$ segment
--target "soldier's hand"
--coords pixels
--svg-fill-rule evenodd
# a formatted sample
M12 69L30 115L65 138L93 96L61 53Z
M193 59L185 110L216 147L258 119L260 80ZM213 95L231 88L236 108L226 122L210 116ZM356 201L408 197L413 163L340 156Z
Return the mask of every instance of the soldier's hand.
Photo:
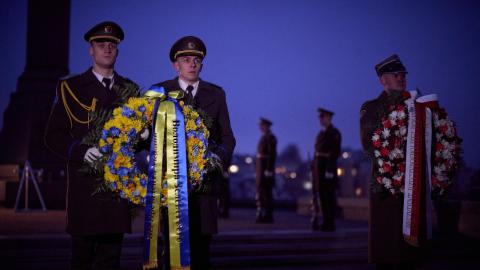
M140 135L140 138L143 140L147 140L150 134L149 131L149 129L147 128L145 129L144 130Z
M325 172L325 179L333 179L334 178L334 174L330 172Z
M86 152L85 157L84 155L84 160L89 163L93 163L95 161L99 158L103 156L100 152L96 147L90 147Z
M264 172L264 176L267 177L272 177L273 176L273 172L271 171L265 170Z

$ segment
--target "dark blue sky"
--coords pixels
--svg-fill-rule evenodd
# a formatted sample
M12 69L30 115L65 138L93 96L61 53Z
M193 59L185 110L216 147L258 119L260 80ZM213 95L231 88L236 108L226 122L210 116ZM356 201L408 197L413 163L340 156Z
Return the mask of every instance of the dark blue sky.
M240 153L254 153L259 134L257 123L261 115L274 121L273 131L277 134L280 150L288 143L297 143L305 156L313 147L314 139L319 129L315 108L322 106L335 111L334 122L343 134L343 146L360 149L359 137L358 112L363 101L377 97L382 90L372 66L393 53L398 53L409 71L408 89L420 88L424 94L437 92L441 103L457 123L460 135L464 138L464 157L470 166L480 168L480 136L480 92L478 80L480 76L480 5L478 1L332 1L299 0L177 1L129 1L125 0L95 1L72 0L70 44L70 73L80 73L89 67L88 45L82 38L85 31L98 22L105 20L115 20L125 29L126 37L120 48L120 54L116 68L118 72L132 79L145 88L156 82L171 78L175 75L168 59L168 52L173 42L183 35L197 35L205 41L208 51L202 75L203 79L223 86L227 93L232 125L238 142L236 151ZM0 19L2 40L1 44L0 109L3 113L25 63L26 0L18 0L2 6Z

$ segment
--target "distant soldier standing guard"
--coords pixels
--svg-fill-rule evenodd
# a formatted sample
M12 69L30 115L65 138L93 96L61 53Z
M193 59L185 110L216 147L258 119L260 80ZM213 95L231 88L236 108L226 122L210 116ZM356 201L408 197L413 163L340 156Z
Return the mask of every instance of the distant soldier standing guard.
M313 216L311 221L312 225L312 230L335 231L335 189L337 178L337 162L341 149L341 134L338 129L333 126L332 122L333 112L322 108L318 108L320 123L324 129L317 135L315 146L315 153L313 165L313 198L312 202L314 211ZM323 217L323 223L320 227L318 224L318 216L319 212L318 199L320 199Z
M257 148L256 177L257 194L256 195L257 208L256 221L258 223L273 223L273 188L275 184L275 165L277 153L276 151L277 139L271 131L272 122L264 118L260 118L260 128L262 135Z

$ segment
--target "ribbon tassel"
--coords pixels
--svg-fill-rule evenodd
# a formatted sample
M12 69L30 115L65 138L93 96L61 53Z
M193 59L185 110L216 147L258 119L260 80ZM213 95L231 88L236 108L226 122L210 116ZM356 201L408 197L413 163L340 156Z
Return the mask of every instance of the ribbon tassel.
M416 99L416 92L413 92L410 99L405 101L407 106L409 115L407 137L406 162L403 220L402 229L405 241L414 246L420 246L420 231L422 219L422 205L425 205L426 213L427 240L431 238L432 223L431 218L432 205L431 196L431 153L432 135L432 115L431 108L437 108L438 104L436 95L423 96Z
M150 151L149 174L145 215L144 250L144 269L158 268L158 237L162 188L166 182L167 190L167 206L169 231L167 236L169 240L169 247L171 269L190 269L190 251L188 205L187 159L186 152L185 124L183 113L176 99L182 97L182 92L171 92L167 95L162 87L155 87L146 93L147 97L156 99L154 112L155 116L153 127L153 138Z

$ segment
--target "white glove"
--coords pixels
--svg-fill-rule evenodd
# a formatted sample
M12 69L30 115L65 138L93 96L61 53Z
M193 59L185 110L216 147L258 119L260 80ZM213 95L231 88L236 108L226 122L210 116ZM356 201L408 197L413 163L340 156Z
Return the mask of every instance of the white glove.
M143 140L144 140L148 139L149 135L149 131L148 129L144 129L144 131L140 134L140 138Z
M271 171L265 170L264 172L264 176L267 177L272 177L273 176L273 172Z
M325 179L333 179L334 178L334 174L330 172L326 172L325 175Z
M90 147L86 152L85 157L84 155L84 160L89 163L93 163L95 161L99 158L103 156L100 152L96 147Z

